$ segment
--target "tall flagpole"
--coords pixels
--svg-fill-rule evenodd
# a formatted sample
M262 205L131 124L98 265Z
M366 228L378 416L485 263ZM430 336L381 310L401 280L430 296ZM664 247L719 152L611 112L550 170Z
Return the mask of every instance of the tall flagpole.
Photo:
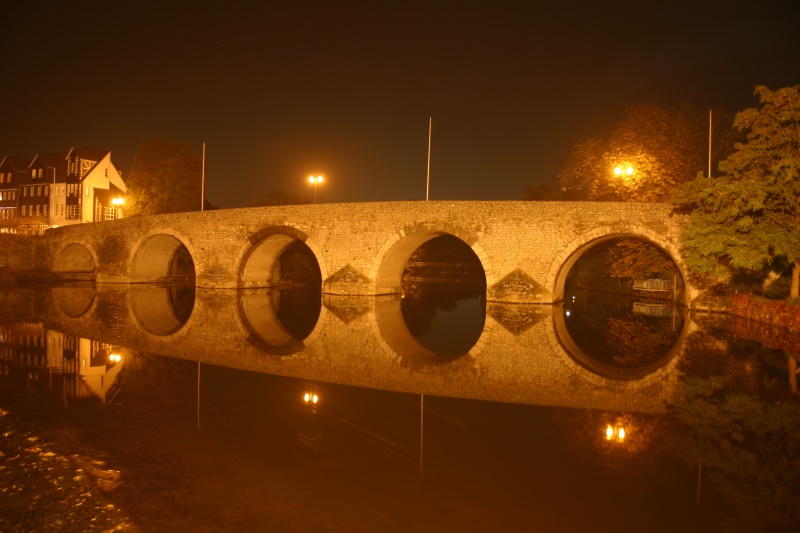
M204 176L205 170L205 142L203 142L202 149L201 177L201 211L204 211L204 190L205 174Z
M426 193L426 202L429 198L430 174L430 166L431 144L432 121L432 117L429 117L429 128L428 149L427 170Z

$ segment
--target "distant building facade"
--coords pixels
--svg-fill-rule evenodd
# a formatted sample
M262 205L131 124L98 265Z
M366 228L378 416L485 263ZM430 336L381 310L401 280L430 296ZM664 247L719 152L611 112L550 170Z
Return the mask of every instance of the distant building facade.
M5 157L0 164L0 232L39 234L51 227L122 218L122 207L127 189L120 172L111 160L111 152L86 148L72 148L66 152L39 154L31 158Z

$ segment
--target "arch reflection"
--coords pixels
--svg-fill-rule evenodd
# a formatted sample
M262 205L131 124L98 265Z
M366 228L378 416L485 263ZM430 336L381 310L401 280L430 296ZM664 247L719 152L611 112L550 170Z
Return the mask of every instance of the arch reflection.
M598 375L614 380L631 380L643 378L664 366L678 353L685 335L683 308L664 301L649 301L629 296L585 291L572 291L566 295L564 303L553 307L553 315L555 331L562 346L573 359L586 369Z
M168 285L153 285L139 286L130 289L128 296L131 309L137 320L145 330L154 335L161 336L171 335L179 331L189 319L193 311L195 300L195 286L170 284Z
M96 294L96 290L93 286L83 287L78 286L74 287L53 287L53 297L54 301L64 314L72 318L78 318L86 314L89 310L94 302Z
M400 312L411 336L424 347L444 359L461 357L475 345L483 330L486 306L485 287L479 284L431 283L414 283L407 287L401 299Z
M250 333L248 341L261 350L271 354L288 355L301 351L305 346L304 340L312 333L319 319L322 303L320 286L289 285L268 289L248 290L239 292L239 308L243 323Z

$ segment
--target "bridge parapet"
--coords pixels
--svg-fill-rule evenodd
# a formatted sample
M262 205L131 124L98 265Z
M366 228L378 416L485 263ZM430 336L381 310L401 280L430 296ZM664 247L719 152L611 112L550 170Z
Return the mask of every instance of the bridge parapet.
M688 302L698 292L686 274L678 246L681 217L672 215L670 206L662 204L583 202L540 202L423 201L304 205L207 211L132 218L51 229L44 234L48 245L48 264L53 272L90 271L99 283L153 282L169 277L177 251L185 249L192 262L197 287L226 289L270 286L278 254L293 242L303 242L318 262L324 293L359 295L396 294L402 291L401 272L411 254L426 241L443 234L455 235L473 249L484 270L489 300L532 303L549 303L561 300L567 271L583 252L604 239L627 236L648 240L668 252L683 273Z

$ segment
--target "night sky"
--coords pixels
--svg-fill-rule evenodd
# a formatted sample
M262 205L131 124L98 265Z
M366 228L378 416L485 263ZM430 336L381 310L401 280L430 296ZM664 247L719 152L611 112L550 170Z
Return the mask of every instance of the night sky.
M533 2L318 2L46 2L5 0L0 7L0 59L2 64L0 154L29 156L80 146L109 149L124 178L141 143L154 139L186 142L199 152L206 141L206 195L215 205L238 208L279 188L311 199L307 175L323 174L328 181L317 190L321 202L425 199L428 117L433 117L430 199L483 200L521 200L526 185L555 184L555 176L576 141L607 133L627 105L643 102L665 105L726 106L731 112L758 105L752 91L757 84L775 89L800 83L800 2L657 2L563 2L561 7L536 8Z

